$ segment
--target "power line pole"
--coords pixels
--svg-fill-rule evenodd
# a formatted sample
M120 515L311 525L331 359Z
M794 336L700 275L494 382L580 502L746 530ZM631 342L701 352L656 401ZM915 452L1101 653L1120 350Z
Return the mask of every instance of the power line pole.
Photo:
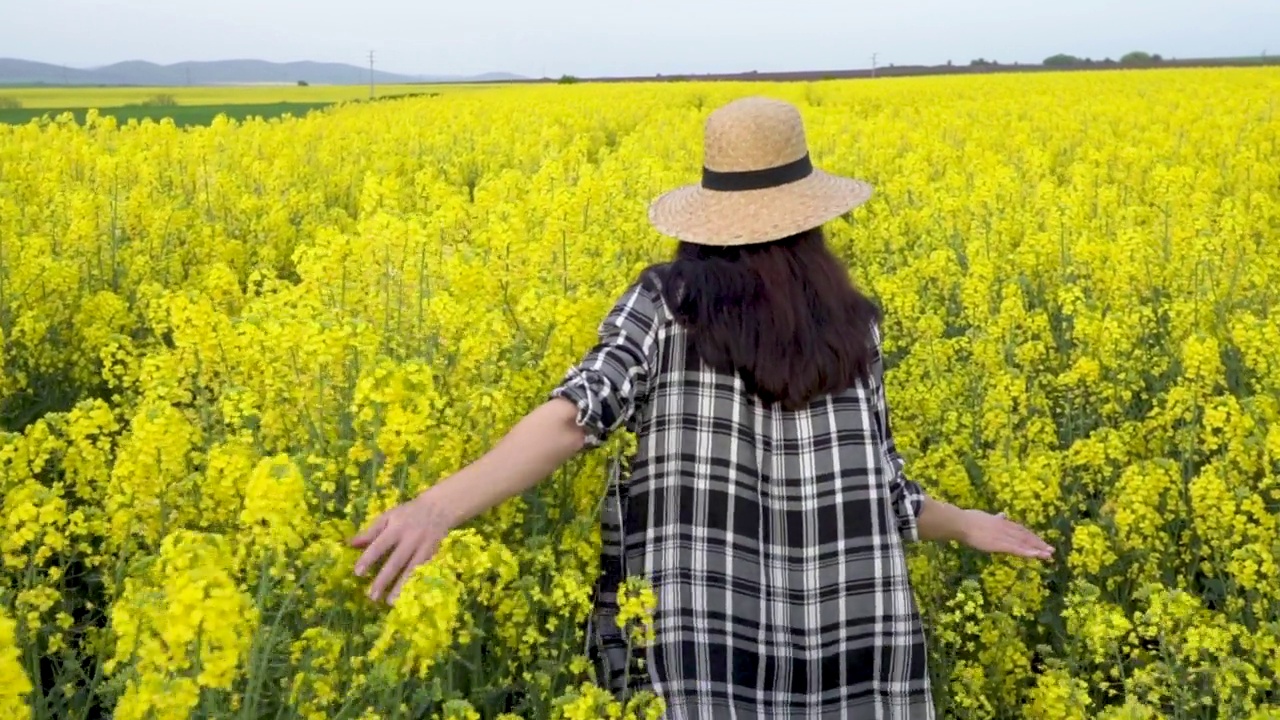
M872 53L871 59L872 63L872 78L876 77L877 65L877 61L878 53Z
M370 73L369 77L370 87L370 99L372 100L375 95L374 62L375 58L373 49L369 53L369 63Z

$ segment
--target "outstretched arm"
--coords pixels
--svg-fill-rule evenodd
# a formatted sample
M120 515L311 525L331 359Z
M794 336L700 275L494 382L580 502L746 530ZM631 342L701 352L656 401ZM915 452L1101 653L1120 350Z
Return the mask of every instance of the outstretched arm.
M585 432L575 421L577 409L570 401L554 398L535 409L519 422L486 454L459 472L426 491L436 503L449 510L455 525L460 525L493 507L532 488L584 448Z
M487 453L455 474L426 490L413 499L382 514L365 530L350 541L353 546L366 549L355 565L356 575L363 575L385 555L386 559L369 590L369 597L377 602L390 587L389 601L394 601L406 579L415 567L430 559L448 532L487 510L531 488L547 477L585 446L585 430L576 423L577 408L569 401L556 398L543 404L524 417Z
M599 445L632 418L647 386L658 328L654 289L639 281L622 294L599 327L597 343L551 393L552 398L519 421L493 449L473 463L413 499L377 517L369 527L351 540L353 546L365 549L354 570L361 576L385 556L382 568L371 585L368 595L377 602L391 589L387 599L393 601L413 569L431 558L448 532L481 513L533 487L579 451Z
M921 540L956 541L983 552L996 553L1007 553L1029 558L1048 559L1053 555L1053 548L1026 528L1005 518L1003 514L993 515L982 511L962 509L945 502L926 497L918 521L919 536Z

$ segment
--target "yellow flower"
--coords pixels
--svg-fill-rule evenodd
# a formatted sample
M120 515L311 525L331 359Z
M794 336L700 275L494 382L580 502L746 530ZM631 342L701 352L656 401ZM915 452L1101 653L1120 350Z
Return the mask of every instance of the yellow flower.
M445 703L443 718L446 720L480 720L480 715L470 703L464 700L452 700Z
M110 615L115 651L106 664L107 673L128 672L129 682L118 711L128 717L145 717L147 712L180 714L192 708L202 689L229 691L243 668L257 626L259 611L249 595L240 590L231 574L234 563L230 544L224 536L177 530L163 539L159 553L146 573L125 580L122 596L113 604Z
M1082 720L1093 715L1089 710L1093 703L1088 694L1088 686L1084 681L1072 677L1061 669L1054 669L1040 675L1029 694L1029 704L1026 709L1026 717L1044 720L1065 720L1078 718Z
M1072 535L1072 549L1067 561L1074 572L1096 576L1118 559L1110 545L1110 541L1104 530L1094 523L1086 522L1076 526Z
M31 709L26 700L26 696L34 689L21 664L19 648L16 643L15 632L16 623L0 610L0 716L7 718L15 718L30 717Z
M1156 720L1162 717L1155 708L1131 698L1123 704L1108 708L1097 715L1098 720Z
M633 646L642 647L654 642L653 616L657 606L656 596L647 580L636 576L628 576L619 586L617 592L618 613L616 620L618 626L626 631Z
M326 717L333 703L338 700L342 677L338 673L347 669L342 663L346 641L343 636L334 630L323 627L310 627L303 631L299 639L292 643L290 649L290 661L298 668L291 680L289 701L305 717Z
M462 604L465 585L455 569L458 558L453 553L455 548L466 548L466 544L443 545L437 558L414 568L386 619L379 635L368 655L370 660L390 663L399 673L424 678L456 642L465 644L467 637L454 635L462 618Z
M300 470L288 457L278 455L259 461L250 474L245 486L243 508L240 513L239 522L245 534L246 543L258 553L273 552L280 558L286 553L299 550L310 537L314 524L307 507L307 495L305 482Z

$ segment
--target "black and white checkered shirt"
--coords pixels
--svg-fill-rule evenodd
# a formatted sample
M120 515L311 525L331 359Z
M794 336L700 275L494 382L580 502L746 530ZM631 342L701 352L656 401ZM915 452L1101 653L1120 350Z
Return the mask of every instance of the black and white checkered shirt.
M903 544L917 538L916 518L924 498L921 488L906 478L889 429L877 332L874 380L792 412L758 402L736 376L708 369L691 353L689 339L660 297L658 276L651 272L624 293L600 327L599 342L551 394L574 402L591 447L623 427L637 434L638 448L627 469L614 468L602 516L603 559L587 647L609 687L621 695L626 689L627 642L615 622L617 584L628 574L648 578L657 596L656 642L632 656L646 662L630 665L631 688L650 688L666 700L669 718L805 718L911 720L934 717L922 624L908 580Z

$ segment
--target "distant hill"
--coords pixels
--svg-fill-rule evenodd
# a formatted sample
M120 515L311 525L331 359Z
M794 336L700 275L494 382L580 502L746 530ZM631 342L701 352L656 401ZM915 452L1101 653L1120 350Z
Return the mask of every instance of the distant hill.
M234 60L203 62L186 62L164 65L141 61L127 61L93 69L75 68L15 59L0 58L0 85L85 85L166 86L248 84L295 84L301 81L316 85L356 85L369 83L369 69L347 64L307 62L276 63L257 60ZM489 82L523 80L522 76L506 73L490 73L474 76L450 76L408 75L374 71L374 81L381 84L396 84L420 82Z

